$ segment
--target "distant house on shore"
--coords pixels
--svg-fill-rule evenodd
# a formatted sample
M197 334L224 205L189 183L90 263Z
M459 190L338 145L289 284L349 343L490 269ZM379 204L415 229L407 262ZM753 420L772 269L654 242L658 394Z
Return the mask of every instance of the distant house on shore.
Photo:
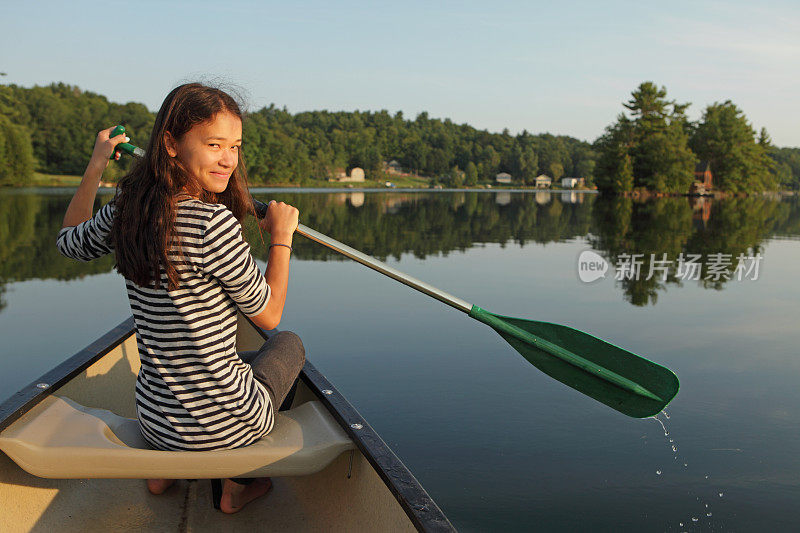
M393 159L392 161L382 163L384 167L384 171L388 174L397 175L403 175L404 171L401 165L398 161Z
M561 186L564 188L568 188L583 187L585 183L584 178L566 177L561 179Z
M694 175L695 175L695 182L698 186L702 186L706 190L712 189L712 184L713 176L710 167L710 161L705 160L696 164Z
M354 167L351 171L348 177L344 170L341 170L337 172L335 177L330 179L329 181L344 182L365 182L365 174L363 170L359 167Z
M546 175L542 174L535 178L535 188L550 188L552 183L552 178Z
M512 176L510 174L503 172L497 174L495 179L497 183L506 184L510 184L512 180Z

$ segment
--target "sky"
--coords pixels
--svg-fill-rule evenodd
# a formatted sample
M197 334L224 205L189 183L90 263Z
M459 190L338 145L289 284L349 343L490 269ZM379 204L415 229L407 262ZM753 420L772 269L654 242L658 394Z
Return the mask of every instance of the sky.
M171 88L182 82L199 80L237 87L252 111L273 103L292 112L311 110L389 110L413 119L419 112L493 131L565 134L592 142L613 122L634 89L645 80L667 88L669 99L692 103L687 114L697 121L708 104L732 100L746 115L756 131L765 126L777 146L800 146L800 2L794 1L607 1L353 2L203 1L71 2L0 0L0 73L0 82L28 86L60 81L104 95L114 102L138 101L155 111Z

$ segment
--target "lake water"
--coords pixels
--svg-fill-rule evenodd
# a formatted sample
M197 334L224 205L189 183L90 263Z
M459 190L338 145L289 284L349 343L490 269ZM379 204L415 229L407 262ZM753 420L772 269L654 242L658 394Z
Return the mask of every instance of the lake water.
M297 236L288 298L282 326L302 336L310 359L348 398L410 468L460 531L739 531L796 529L800 494L800 312L800 289L795 275L800 261L800 205L796 199L735 199L713 202L674 198L643 202L578 194L483 192L329 192L256 191L256 198L285 200L299 207L304 224L387 261L390 265L495 313L568 324L671 368L681 380L681 391L661 418L670 436L655 419L631 419L556 382L529 364L493 331L454 310ZM123 281L112 270L111 258L83 265L60 257L53 246L71 191L0 191L0 401L129 316ZM578 275L578 256L591 249L610 264L604 278L585 284ZM265 251L253 222L245 228L262 267ZM691 262L701 264L697 272L685 267Z

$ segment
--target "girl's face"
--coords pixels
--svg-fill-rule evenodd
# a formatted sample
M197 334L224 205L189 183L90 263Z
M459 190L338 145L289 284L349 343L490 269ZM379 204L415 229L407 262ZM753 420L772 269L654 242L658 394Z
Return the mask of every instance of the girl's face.
M230 177L238 164L242 133L242 122L236 115L223 111L213 116L211 120L194 125L180 140L175 140L168 131L165 138L168 154L172 157L176 157L189 173L204 190L215 193L221 193L227 188Z

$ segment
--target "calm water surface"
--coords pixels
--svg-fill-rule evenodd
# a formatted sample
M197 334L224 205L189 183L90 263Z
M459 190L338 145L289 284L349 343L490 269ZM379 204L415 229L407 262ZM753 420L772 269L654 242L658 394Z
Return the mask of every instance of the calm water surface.
M568 324L670 367L681 378L681 391L668 409L667 437L658 421L630 419L563 386L531 366L491 330L445 306L298 237L291 275L289 299L281 327L301 334L309 357L368 419L462 531L590 530L595 531L738 531L795 529L800 498L800 375L797 268L800 263L800 206L796 200L746 199L693 203L684 198L642 202L575 194L484 192L304 193L261 190L256 197L284 200L299 206L304 223L473 303L498 313ZM53 246L70 191L2 191L0 203L0 399L4 399L129 316L123 282L112 270L111 258L83 265L60 257ZM713 279L712 254L749 255L761 254L758 273L740 280ZM681 253L701 256L700 280L682 279L674 268L647 281L651 255L675 266ZM577 257L592 249L612 264L605 278L586 284L578 278ZM615 265L642 253L641 279L615 280ZM266 253L252 222L246 229L256 255L263 260Z

